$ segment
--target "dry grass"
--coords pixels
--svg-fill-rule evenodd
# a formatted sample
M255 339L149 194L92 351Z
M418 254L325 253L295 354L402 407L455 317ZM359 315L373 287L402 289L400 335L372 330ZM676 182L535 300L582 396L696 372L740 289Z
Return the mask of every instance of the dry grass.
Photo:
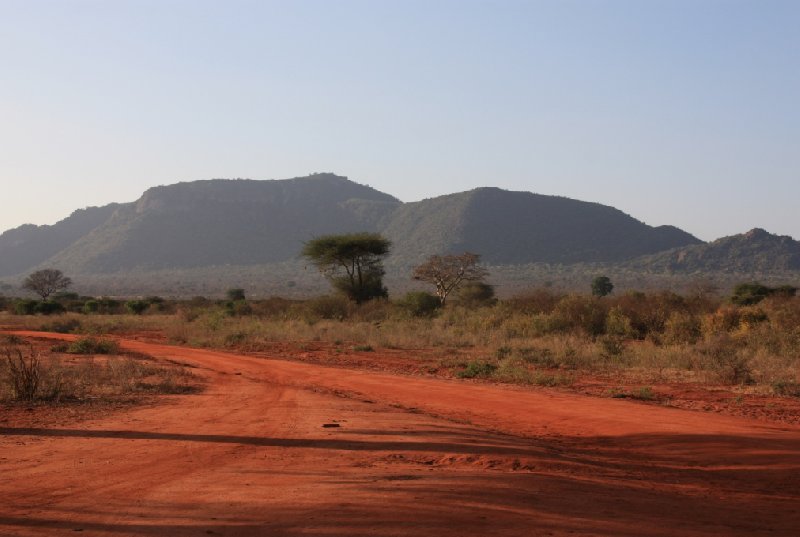
M3 354L7 358L0 368L0 401L40 401L54 404L111 398L141 394L179 394L196 392L200 386L188 368L177 366L165 366L155 363L147 357L130 355L97 356L92 354L73 356L57 352L42 352L32 347L17 347L4 348Z
M643 384L679 379L692 382L769 387L775 394L790 395L800 380L800 298L768 299L756 306L733 306L717 299L682 297L670 293L634 294L602 299L578 295L558 296L544 291L482 308L447 307L433 318L413 318L406 310L383 301L357 306L328 296L303 303L274 299L253 304L244 314L214 303L178 306L174 314L143 315L63 315L55 321L44 317L16 317L14 322L27 328L68 328L77 333L97 335L159 332L171 343L200 347L257 351L269 350L276 342L291 342L301 345L319 342L365 349L440 349L450 355L463 348L469 356L440 365L457 371L467 370L469 360L481 359L495 367L489 377L508 382L553 385L569 384L575 371L640 379Z

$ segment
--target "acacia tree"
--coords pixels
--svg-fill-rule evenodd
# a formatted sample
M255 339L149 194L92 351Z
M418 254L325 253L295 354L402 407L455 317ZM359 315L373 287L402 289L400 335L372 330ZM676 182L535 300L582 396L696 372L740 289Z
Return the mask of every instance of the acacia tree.
M591 285L592 295L594 296L601 297L605 296L609 294L613 291L614 286L610 279L606 276L598 276L592 281Z
M44 302L52 294L60 290L66 289L72 284L72 280L57 269L43 269L30 274L24 281L21 288L34 292L40 296Z
M330 281L333 287L358 303L377 297L387 297L388 293L382 282L382 278L385 273L383 266L383 260L389 253L391 242L378 233L358 233L320 236L305 243L301 253Z
M436 289L435 294L439 298L441 305L445 304L448 295L455 290L464 282L475 282L483 280L488 274L487 270L479 266L480 255L468 252L462 254L433 255L424 263L414 268L413 279L433 284Z

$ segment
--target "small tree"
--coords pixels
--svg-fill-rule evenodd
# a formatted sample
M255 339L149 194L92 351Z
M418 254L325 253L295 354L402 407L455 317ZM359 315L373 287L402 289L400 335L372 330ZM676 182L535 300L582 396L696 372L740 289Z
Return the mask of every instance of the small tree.
M435 285L435 293L443 306L449 294L458 288L464 282L474 282L483 280L488 274L487 270L479 266L480 255L468 252L458 255L433 255L424 263L414 268L413 279Z
M227 290L226 294L229 301L241 301L245 300L245 292L243 288L232 288Z
M609 294L613 291L614 286L610 279L606 276L598 276L592 281L591 285L592 295L594 296L601 297L605 296Z
M43 269L30 274L23 283L22 288L34 292L40 296L43 301L47 299L51 294L69 287L72 283L71 279L63 275L62 271L55 269Z
M301 254L312 262L336 289L358 303L377 297L386 297L388 293L382 282L382 278L385 273L382 262L384 257L388 255L391 244L389 240L376 233L363 233L321 236L306 242Z

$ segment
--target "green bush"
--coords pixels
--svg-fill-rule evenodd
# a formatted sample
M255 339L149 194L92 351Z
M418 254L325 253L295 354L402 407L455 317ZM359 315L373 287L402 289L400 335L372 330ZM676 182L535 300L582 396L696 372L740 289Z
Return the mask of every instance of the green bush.
M128 312L136 315L140 315L144 313L150 306L149 302L145 300L130 300L125 303L125 306Z
M416 317L430 318L436 315L441 306L440 300L432 294L424 291L414 291L406 294L401 301L398 302L398 306L400 307L410 315Z
M30 299L22 299L15 302L14 307L14 312L18 315L35 315L38 301Z
M84 303L82 310L82 313L86 314L90 314L97 313L100 308L100 303L96 300L89 300Z
M119 351L119 346L116 341L108 339L99 339L92 337L86 337L76 340L68 345L65 352L72 354L117 354Z
M489 362L481 360L475 360L469 362L464 370L460 371L455 375L459 378L489 378L498 368L498 366Z
M58 314L65 313L66 310L64 306L58 302L46 300L38 302L35 307L35 312L44 315Z
M494 286L481 281L469 281L460 286L456 293L456 300L458 304L467 307L474 307L491 306L496 303Z

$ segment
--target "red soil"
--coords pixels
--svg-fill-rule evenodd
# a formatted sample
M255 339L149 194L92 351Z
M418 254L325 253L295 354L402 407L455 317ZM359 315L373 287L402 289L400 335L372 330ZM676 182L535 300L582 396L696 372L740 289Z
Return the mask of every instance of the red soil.
M800 535L800 426L539 389L527 389L350 369L121 340L126 349L191 365L208 384L202 394L163 397L168 403L112 413L94 419L37 425L8 418L0 426L0 535L60 535L77 530L86 535L280 535L371 536L396 535L704 535Z

